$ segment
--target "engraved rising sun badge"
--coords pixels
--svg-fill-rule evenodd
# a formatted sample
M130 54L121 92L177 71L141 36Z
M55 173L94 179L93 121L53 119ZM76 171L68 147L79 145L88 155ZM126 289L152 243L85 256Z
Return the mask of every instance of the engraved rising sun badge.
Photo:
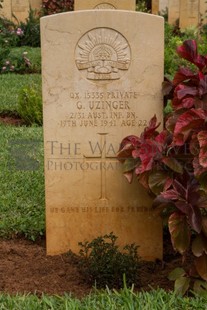
M98 4L97 7L96 5L94 9L116 9L112 4L104 3L100 4Z
M129 68L131 56L130 48L128 43L124 36L118 32L112 29L108 28L98 28L90 31L83 35L77 44L75 53L76 61L77 68L82 71L87 79L96 81L101 80L115 80L120 79L123 73L127 71Z

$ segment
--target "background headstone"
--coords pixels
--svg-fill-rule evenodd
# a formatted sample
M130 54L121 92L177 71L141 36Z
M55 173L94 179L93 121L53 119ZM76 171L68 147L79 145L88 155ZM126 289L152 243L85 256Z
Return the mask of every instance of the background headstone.
M157 15L159 12L159 4L160 0L152 0L152 10L151 8L152 14L153 14Z
M202 0L198 1L200 2L200 11L199 22L203 24L207 23L207 4L206 0Z
M2 8L0 8L0 16L3 17L7 18L7 19L11 20L12 16L11 4L11 0L6 0L8 1L3 1L5 2L1 3L2 4Z
M1 9L0 10L0 16L5 17L10 20L13 20L14 22L25 21L29 14L29 7L31 7L33 9L40 10L42 4L42 0L4 0L2 4L3 8ZM13 17L14 14L17 19L17 20Z
M159 3L159 10L161 13L166 12L166 9L168 9L169 1L170 0L160 0Z
M113 9L126 10L130 10L135 11L136 7L136 0L111 0L107 1L103 0L74 0L74 10L83 10L98 9L96 10L103 9Z
M180 22L179 24L181 29L185 29L185 28L194 26L198 26L199 20L199 0L183 0L181 1L180 2Z
M140 246L139 253L143 258L151 260L162 257L162 220L151 209L151 198L135 179L130 186L123 176L122 165L117 161L116 156L121 140L129 134L139 135L155 113L162 122L163 107L161 89L163 79L164 39L164 23L162 17L141 13L111 10L93 10L67 13L41 18L42 72L43 80L45 164L46 208L47 253L52 255L65 252L70 249L75 252L79 251L78 242L92 239L98 236L112 232L117 235L120 245L135 243Z
M168 7L168 20L169 24L175 25L179 19L180 17L180 0L169 0ZM185 0L181 0L183 1Z
M32 9L40 10L42 4L42 0L29 0L30 5Z
M152 14L159 14L159 13L161 14L165 12L168 7L168 4L169 0L152 0Z
M29 7L29 1L27 0L12 0L12 12L15 17L18 21L26 21L24 20L28 17Z

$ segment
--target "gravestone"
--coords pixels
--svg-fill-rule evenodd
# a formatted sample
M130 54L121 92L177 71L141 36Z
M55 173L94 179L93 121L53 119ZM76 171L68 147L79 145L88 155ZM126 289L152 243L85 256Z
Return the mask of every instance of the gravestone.
M206 24L207 22L207 4L206 0L200 0L200 10L199 23L204 24Z
M2 4L2 8L0 8L0 17L4 17L10 20L11 20L12 15L11 6L11 1L4 1Z
M130 10L135 11L136 7L136 0L112 0L108 1L102 0L75 0L74 3L74 10L86 10L95 9L99 10L106 9L113 9L126 10Z
M27 0L12 0L12 11L13 15L17 18L14 18L15 21L18 20L18 22L23 21L25 21L28 16L29 8L29 1Z
M136 179L130 186L123 175L122 166L115 157L121 141L127 135L139 135L155 113L162 122L162 100L161 87L163 79L164 23L162 17L141 13L111 10L92 10L66 13L41 18L41 32L44 120L45 177L47 254L53 255L65 252L70 249L75 252L79 251L78 242L94 238L112 232L117 236L120 245L135 243L139 245L139 253L144 259L153 260L162 257L162 221L151 209L151 198Z
M186 27L198 26L199 20L199 0L182 0L180 3L180 28L183 29L188 28Z
M151 8L152 14L153 14L157 15L159 12L159 4L160 0L152 0L151 6L152 4L152 10Z
M29 3L32 9L34 9L38 11L41 9L42 1L43 0L29 0Z
M174 25L176 24L180 17L180 0L169 0L168 7L168 23Z
M28 16L30 6L33 9L40 10L42 4L42 0L4 0L2 4L3 8L1 9L0 10L0 16L6 17L7 19L12 20L15 22L19 21L23 21L24 22ZM17 19L17 20L13 17L13 13Z
M161 14L166 11L167 7L168 9L168 4L169 0L152 0L152 14L159 14L159 13Z
M169 0L160 0L159 5L159 10L161 13L166 12L167 8L168 10Z

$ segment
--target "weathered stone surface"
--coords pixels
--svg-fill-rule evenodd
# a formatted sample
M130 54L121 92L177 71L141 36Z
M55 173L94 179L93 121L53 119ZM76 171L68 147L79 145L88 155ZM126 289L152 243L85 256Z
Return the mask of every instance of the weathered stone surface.
M167 8L168 10L169 0L160 0L159 3L159 10L161 13L166 11Z
M46 191L47 254L61 254L71 249L75 252L79 251L78 242L85 240L90 240L98 236L112 232L118 236L120 245L127 244L134 242L140 246L139 253L143 258L151 260L162 257L162 226L161 219L151 210L151 199L145 191L136 180L130 186L123 176L122 165L117 161L116 156L121 140L129 134L139 135L155 113L162 122L162 101L161 86L163 79L164 22L161 17L141 13L111 10L93 10L67 13L41 18L43 91L44 105L45 182Z
M180 17L180 0L169 0L168 7L168 20L169 24L175 25L178 21Z
M169 0L152 0L152 14L157 14L165 12L168 7L168 4Z
M17 19L19 21L25 21L28 16L29 8L29 1L27 0L12 0L12 12L15 17L15 21Z
M24 22L28 16L30 6L33 9L40 10L42 2L41 0L4 0L2 4L3 8L1 9L0 10L0 16L6 17L7 19L12 20L15 22L19 21L23 21ZM15 15L15 19L14 17Z
M32 9L40 10L42 4L42 0L29 0L30 5Z
M152 7L152 14L156 14L156 16L159 12L159 4L160 0L152 0L152 5L151 3Z
M203 24L207 23L207 4L206 0L200 0L200 6L199 23Z
M199 0L183 0L181 1L180 2L180 24L179 24L181 29L185 29L185 28L194 26L198 26L199 20Z
M11 6L11 1L4 1L2 4L2 8L0 8L0 16L3 17L7 18L7 19L11 20L12 15Z

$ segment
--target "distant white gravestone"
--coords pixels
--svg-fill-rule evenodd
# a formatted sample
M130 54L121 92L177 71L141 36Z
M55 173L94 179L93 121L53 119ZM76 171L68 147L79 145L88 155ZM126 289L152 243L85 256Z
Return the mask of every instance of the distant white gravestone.
M120 245L135 243L140 246L139 253L144 259L151 260L162 257L162 220L151 209L151 199L145 190L135 181L130 186L123 176L122 165L117 161L116 156L121 140L129 134L139 135L155 113L162 122L162 102L161 87L163 79L164 27L163 18L147 14L113 10L94 10L65 13L41 18L42 64L44 111L45 184L46 199L47 253L52 255L65 252L70 249L75 252L79 251L78 242L113 232L118 238Z
M180 0L169 0L168 7L168 20L169 24L175 25L175 24L179 22L180 14Z
M182 0L180 3L180 21L179 25L181 29L183 29L194 26L198 26L199 20L199 16L200 0Z
M152 14L157 14L161 13L159 14L165 13L166 9L168 8L169 0L152 0L151 5L152 3Z

